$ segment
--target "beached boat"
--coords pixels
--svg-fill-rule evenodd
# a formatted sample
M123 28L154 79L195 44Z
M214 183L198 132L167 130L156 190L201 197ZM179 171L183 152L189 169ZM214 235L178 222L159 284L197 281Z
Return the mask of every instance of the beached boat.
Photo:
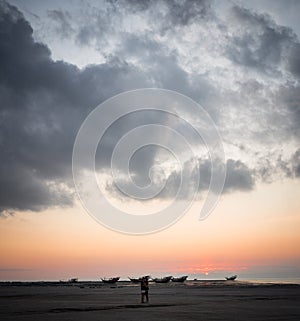
M152 280L156 283L168 283L172 278L172 276L165 276L167 277L159 278L153 278Z
M232 275L234 276L226 277L225 276L226 280L230 281L234 281L237 277L237 275Z
M117 282L118 280L119 282L120 277L113 277L111 278L107 278L109 279L104 278L102 279L101 277L102 282L105 283L113 284Z
M187 278L189 276L182 276L180 277L172 277L171 281L174 282L184 282Z
M143 276L138 278L134 278L128 277L131 282L136 283L140 283L141 282L143 278L145 278L149 279L150 277L148 274L147 276Z
M78 282L78 278L72 278L67 281L69 283L77 283Z
M141 282L141 278L134 278L128 277L131 282L136 283L140 283Z

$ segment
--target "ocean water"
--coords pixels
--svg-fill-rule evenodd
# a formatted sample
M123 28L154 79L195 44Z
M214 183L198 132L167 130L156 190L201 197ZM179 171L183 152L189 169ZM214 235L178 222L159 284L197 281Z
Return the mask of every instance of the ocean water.
M274 283L293 284L300 284L300 278L241 278L243 277L239 278L236 280L242 281L254 283Z

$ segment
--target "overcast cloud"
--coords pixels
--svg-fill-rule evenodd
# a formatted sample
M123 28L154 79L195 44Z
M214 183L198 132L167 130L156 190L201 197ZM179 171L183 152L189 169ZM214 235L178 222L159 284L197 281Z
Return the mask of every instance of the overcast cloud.
M300 123L300 93L299 84L300 70L298 30L293 30L294 24L279 25L284 21L284 17L278 20L274 9L267 11L267 2L256 8L248 8L243 1L239 5L232 2L204 1L124 1L76 2L74 6L66 1L62 6L55 2L47 7L34 1L25 5L18 1L0 1L0 140L1 151L0 172L0 211L39 210L52 206L71 206L74 200L74 191L71 172L72 150L76 134L82 122L91 110L106 99L123 91L146 87L156 87L175 90L190 97L205 107L217 124L225 144L227 175L224 192L251 191L259 181L270 182L281 178L300 179L299 127ZM122 120L110 128L104 141L105 153L99 156L98 169L105 172L109 165L109 160L113 147L123 133L137 124L160 123L171 124L173 119L149 112L146 117L138 114ZM146 183L148 178L145 172L162 157L158 150L150 150L135 159L134 172L137 181ZM207 158L199 158L198 165L202 179L199 190L206 190L211 176ZM176 170L172 172L168 167L168 188L160 197L170 197L178 179ZM293 1L286 1L286 6L290 11L295 5Z

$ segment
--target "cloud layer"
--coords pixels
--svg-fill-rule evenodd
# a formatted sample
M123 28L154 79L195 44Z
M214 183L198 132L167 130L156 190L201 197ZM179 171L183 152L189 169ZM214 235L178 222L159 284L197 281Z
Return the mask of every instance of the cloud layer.
M272 17L264 13L254 12L244 7L228 5L220 17L215 4L209 1L187 1L173 2L167 1L107 1L100 7L93 3L82 8L82 15L70 7L65 10L47 10L48 32L40 21L39 29L35 32L18 8L0 1L0 140L1 152L0 175L0 211L29 210L39 210L52 206L71 206L74 198L71 170L72 149L75 137L81 123L92 109L107 98L126 90L148 87L158 87L175 90L187 95L203 105L214 119L225 142L228 175L225 184L225 192L250 191L258 180L271 181L280 177L298 178L300 174L299 144L300 104L299 78L300 74L299 43L295 33L290 28L276 24ZM122 120L110 129L104 142L106 152L98 162L99 170L105 171L109 166L109 156L117 140L128 130L137 124L158 123L162 121L161 115L148 114L146 118L138 114ZM143 174L161 157L157 149L135 159L135 177L143 183L149 178ZM80 68L68 61L67 44L79 50L88 50L98 55L93 64ZM202 179L199 191L205 190L209 182L210 170L206 159L198 158ZM65 60L54 60L48 46L36 40L43 36L50 47L60 42L59 52L66 55ZM177 172L168 170L169 189L160 196L169 197L172 187L177 181ZM172 120L164 118L165 124L171 124Z

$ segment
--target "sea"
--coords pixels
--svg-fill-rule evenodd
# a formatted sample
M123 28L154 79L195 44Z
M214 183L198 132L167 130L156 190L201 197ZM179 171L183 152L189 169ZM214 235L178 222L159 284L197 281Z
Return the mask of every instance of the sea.
M300 278L262 278L241 278L243 277L239 278L236 280L242 281L254 283L272 283L293 284L300 284Z

